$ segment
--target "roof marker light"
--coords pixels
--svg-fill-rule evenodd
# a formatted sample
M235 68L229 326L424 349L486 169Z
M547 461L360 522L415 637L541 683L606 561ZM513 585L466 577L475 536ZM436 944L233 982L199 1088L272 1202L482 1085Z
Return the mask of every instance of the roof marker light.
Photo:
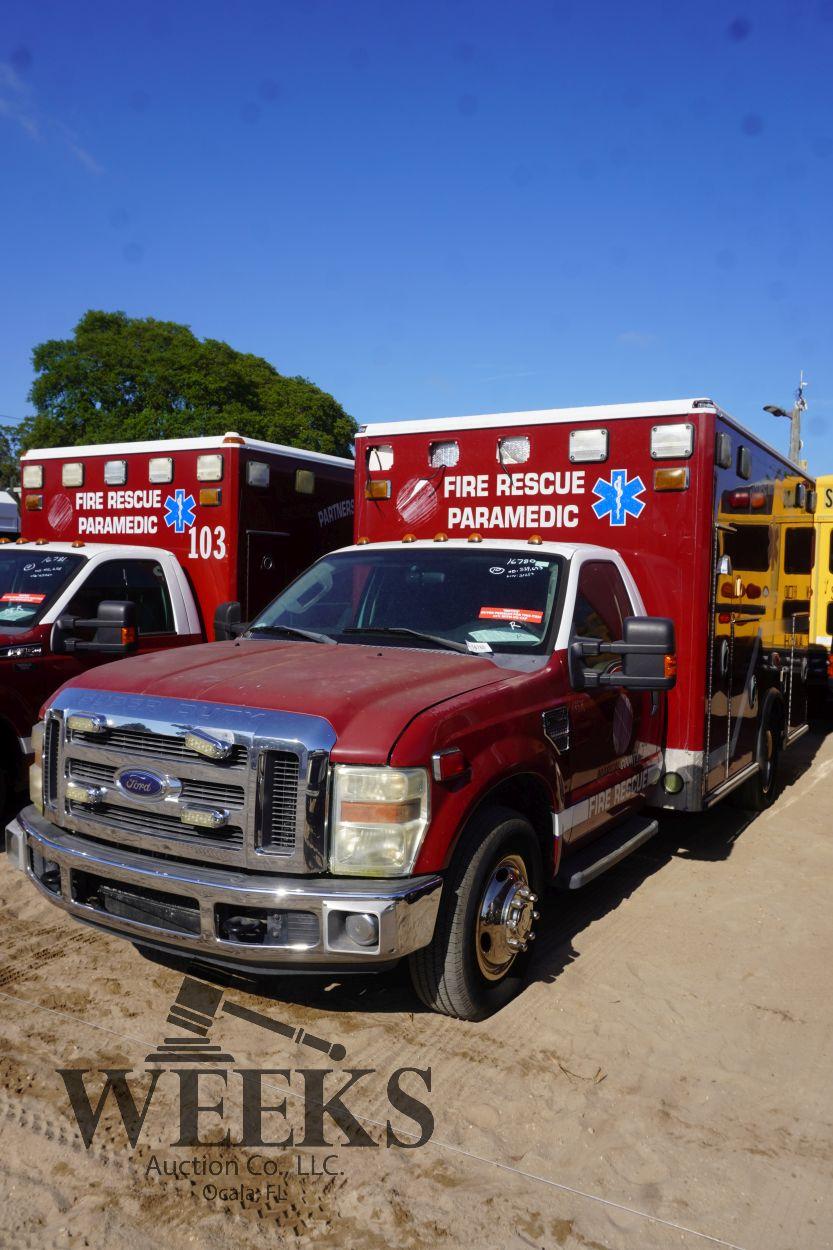
M40 539L35 540L35 545L47 545L49 541L43 538L38 538Z
M434 535L433 542L448 542L448 535L443 532L439 532Z
M357 539L356 545L367 545L370 541L367 536L362 536Z
M411 543L416 541L416 535L412 533L406 533L402 538L402 543Z
M478 532L472 532L469 536L467 541L471 543L479 543L483 541L482 535Z
M223 437L222 442L226 444L245 445L245 439L236 432L227 432Z
M543 545L543 539L541 535L536 534L531 536L528 540L528 545Z
M86 545L84 540L74 540L71 545L74 548L81 548Z

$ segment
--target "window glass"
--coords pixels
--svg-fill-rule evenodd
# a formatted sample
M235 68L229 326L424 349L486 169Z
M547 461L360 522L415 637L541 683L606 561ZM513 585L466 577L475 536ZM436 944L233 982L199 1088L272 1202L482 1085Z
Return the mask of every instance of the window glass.
M174 631L173 612L162 566L154 560L113 560L102 563L90 575L68 605L66 611L69 615L83 619L92 619L96 617L99 604L105 600L129 601L135 604L137 628L140 634L170 633Z
M764 572L768 570L770 563L770 527L766 525L750 525L736 524L733 532L723 531L723 553L730 557L733 571Z
M829 554L828 559L829 571L833 573L833 530L831 530L829 542Z
M52 554L23 549L12 549L0 551L0 627L29 627L41 618L85 561L85 557L72 554Z
M561 564L560 557L531 551L426 548L376 549L369 546L360 551L325 557L291 584L253 623L252 633L266 635L283 627L299 627L336 637L339 641L404 646L419 645L419 640L396 638L396 630L415 631L483 651L543 652L555 602Z
M808 525L800 528L790 528L786 529L785 544L784 569L786 573L797 574L806 574L812 571L813 566L815 543L815 532L813 527Z
M827 607L826 634L833 635L833 602L829 602Z
M605 561L590 561L583 565L580 572L574 616L572 634L574 638L592 638L607 642L622 640L624 619L634 614L632 604L620 573L612 563ZM585 664L600 671L621 663L621 656L614 654L604 654L597 657L587 657Z

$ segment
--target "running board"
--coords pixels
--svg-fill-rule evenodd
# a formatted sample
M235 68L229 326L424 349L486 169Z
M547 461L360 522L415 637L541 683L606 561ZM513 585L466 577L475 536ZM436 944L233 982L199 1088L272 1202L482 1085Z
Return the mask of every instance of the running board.
M573 890L579 889L624 859L656 834L659 828L657 819L638 817L625 822L566 860L562 872L556 876L554 883L559 888Z

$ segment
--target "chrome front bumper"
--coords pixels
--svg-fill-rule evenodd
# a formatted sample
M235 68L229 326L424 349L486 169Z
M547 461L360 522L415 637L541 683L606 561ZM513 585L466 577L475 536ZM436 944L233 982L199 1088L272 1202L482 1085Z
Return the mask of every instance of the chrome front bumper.
M356 965L371 968L387 964L429 943L433 934L443 881L436 875L396 879L306 878L245 872L166 860L106 845L63 830L46 820L34 807L26 807L6 828L6 850L10 862L26 874L43 896L78 919L139 943L222 963L258 965L263 969L323 970ZM318 920L318 941L285 945L229 940L219 934L220 914L230 908L257 909L259 913L312 913ZM178 904L198 933L117 915L90 901L90 881L124 892L133 891L138 902L170 895L173 912ZM351 912L377 917L378 937L373 946L358 945L345 931L345 919ZM42 861L49 861L53 888L47 888L35 871Z

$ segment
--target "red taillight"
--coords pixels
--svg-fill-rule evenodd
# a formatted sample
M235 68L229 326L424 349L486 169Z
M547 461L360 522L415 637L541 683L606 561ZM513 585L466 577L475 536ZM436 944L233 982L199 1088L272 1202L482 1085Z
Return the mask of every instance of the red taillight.
M750 501L750 494L748 490L735 490L729 494L729 502L731 507L736 508L745 508L749 507Z
M731 621L731 613L719 613L718 619L721 624L729 624Z
M724 597L733 598L735 594L735 586L731 583L724 583L721 588L721 592Z
M828 658L827 667L827 673L829 678L833 679L833 653L831 653Z
M761 597L762 592L761 587L753 583L749 583L745 589L746 597L750 599L757 599Z

